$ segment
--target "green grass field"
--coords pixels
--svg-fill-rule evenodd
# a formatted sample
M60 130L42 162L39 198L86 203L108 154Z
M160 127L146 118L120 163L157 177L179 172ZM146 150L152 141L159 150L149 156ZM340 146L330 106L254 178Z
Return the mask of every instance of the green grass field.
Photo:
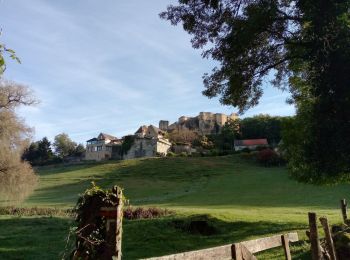
M124 221L123 246L123 259L135 259L203 248L279 233L297 230L301 238L305 238L304 231L307 227L307 212L314 211L320 215L327 215L331 223L341 222L339 200L347 197L350 185L346 184L331 186L316 186L297 183L289 178L285 168L269 168L261 167L252 162L242 160L239 156L189 158L158 158L100 163L90 163L72 166L43 167L37 170L40 177L40 184L34 193L20 206L29 207L46 207L69 208L74 206L79 194L91 185L91 181L106 188L116 184L124 188L125 195L133 206L155 206L176 210L176 215L159 219ZM71 219L57 216L45 217L24 217L0 216L0 259L60 259L65 246L65 241L70 226L74 224ZM186 224L193 218L206 218L217 231L214 235L191 234L177 227L174 223ZM308 244L302 241L291 247L294 259L308 259ZM259 255L260 259L281 259L283 253L281 248Z

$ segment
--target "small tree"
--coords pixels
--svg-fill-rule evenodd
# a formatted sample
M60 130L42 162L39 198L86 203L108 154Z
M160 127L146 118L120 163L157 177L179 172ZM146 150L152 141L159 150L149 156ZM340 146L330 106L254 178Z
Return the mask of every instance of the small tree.
M54 139L54 146L56 154L60 157L63 158L67 156L73 155L75 152L75 151L77 144L74 142L69 138L68 134L64 133L63 133L56 135Z
M226 122L221 131L222 141L223 150L226 150L227 148L233 150L234 148L234 140L240 137L240 129L239 120L228 120L230 121Z
M86 150L83 144L79 144L75 147L74 154L75 156L80 157L81 157L85 154Z
M44 137L42 140L35 142L31 143L29 147L25 150L23 154L22 159L27 161L31 163L33 165L43 165L49 163L54 157L54 155L51 148L51 142L46 138L48 137Z

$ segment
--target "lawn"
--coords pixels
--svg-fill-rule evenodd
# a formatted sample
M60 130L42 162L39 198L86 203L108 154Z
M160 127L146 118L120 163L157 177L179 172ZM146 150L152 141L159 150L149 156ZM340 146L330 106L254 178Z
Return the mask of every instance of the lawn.
M252 162L243 160L236 156L189 158L158 158L100 163L88 163L81 165L69 166L43 167L36 170L40 176L40 184L33 194L20 206L29 207L46 207L69 208L74 206L79 194L91 185L91 180L103 187L110 187L115 184L122 186L125 194L132 205L165 207L176 211L176 215L159 219L149 220L125 221L124 225L123 248L124 259L133 259L166 254L213 246L297 229L301 238L305 238L304 231L307 227L307 211L314 211L321 215L327 215L332 223L341 222L339 200L347 197L350 185L346 184L331 186L316 186L297 183L289 178L286 169L282 167L270 168L261 167ZM59 259L65 247L65 238L72 223L71 219L55 217L21 217L1 216L0 221L0 259L44 259ZM216 234L206 235L192 234L178 227L185 224L193 218L206 218L216 230ZM307 259L308 244L301 242L292 247L293 256L297 259ZM280 259L283 252L279 248L260 255L261 259Z

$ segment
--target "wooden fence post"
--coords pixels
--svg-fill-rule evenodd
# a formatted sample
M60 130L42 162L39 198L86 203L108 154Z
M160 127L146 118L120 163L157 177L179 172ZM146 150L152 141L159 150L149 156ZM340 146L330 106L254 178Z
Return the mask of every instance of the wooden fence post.
M343 199L339 202L341 202L341 208L343 220L344 223L346 223L347 219L347 204L346 199Z
M283 245L286 260L290 260L292 259L291 256L289 244L289 240L288 235L282 235L281 237L282 243L282 247Z
M320 246L318 234L317 225L316 213L309 212L308 215L309 221L310 235L311 251L312 259L314 260L318 260L322 259L322 255Z
M326 243L328 251L330 258L330 260L336 260L336 253L332 237L329 226L327 217L322 217L321 216L320 221L323 227L325 233Z
M242 252L240 243L234 243L231 248L232 254L232 259L237 260L243 260Z
M123 211L123 207L122 190L118 187L115 186L111 191L116 194L118 199L116 208L106 207L100 209L100 215L106 217L106 240L109 250L108 255L111 255L113 260L121 260L121 256L122 254L121 250L122 236L122 227Z

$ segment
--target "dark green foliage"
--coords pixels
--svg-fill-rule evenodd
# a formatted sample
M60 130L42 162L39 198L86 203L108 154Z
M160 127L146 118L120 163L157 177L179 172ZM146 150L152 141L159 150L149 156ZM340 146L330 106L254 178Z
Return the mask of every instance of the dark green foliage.
M35 142L31 143L29 147L25 150L22 156L22 159L27 161L32 165L47 165L55 163L62 162L61 161L58 157L53 154L51 147L51 143L45 136L42 140Z
M128 136L125 136L123 141L122 144L121 152L123 156L124 155L127 154L127 153L130 149L132 145L133 145L135 140L135 136L131 135L126 135Z
M262 87L263 79L268 75L275 73L272 83L278 87L289 91L292 95L289 102L296 104L297 112L295 123L288 123L285 146L292 174L299 180L312 182L347 179L350 173L350 84L350 0L289 0L285 1L269 0L234 1L228 0L207 1L203 0L180 0L177 6L171 5L160 16L174 24L182 23L185 30L193 36L192 41L193 48L206 48L203 53L203 57L210 57L220 64L212 70L211 75L204 75L205 94L209 97L220 96L223 104L239 107L240 113L257 104L263 92Z
M240 120L240 129L241 139L257 139L266 138L271 146L276 146L280 142L281 138L282 125L283 121L289 117L284 117L264 115L261 114L256 116L244 118L245 119Z

